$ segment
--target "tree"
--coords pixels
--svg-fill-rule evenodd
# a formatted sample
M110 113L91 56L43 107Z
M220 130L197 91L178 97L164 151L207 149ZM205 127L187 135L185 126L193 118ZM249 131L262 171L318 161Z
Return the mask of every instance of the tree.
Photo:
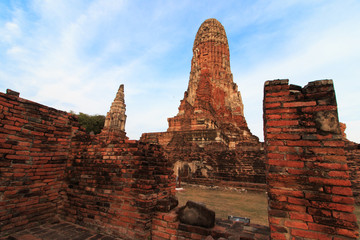
M74 114L71 110L71 114L72 113L78 117L79 124L83 127L84 127L87 133L89 133L93 132L95 134L99 134L104 126L105 118L105 116L101 115L89 115L84 113Z

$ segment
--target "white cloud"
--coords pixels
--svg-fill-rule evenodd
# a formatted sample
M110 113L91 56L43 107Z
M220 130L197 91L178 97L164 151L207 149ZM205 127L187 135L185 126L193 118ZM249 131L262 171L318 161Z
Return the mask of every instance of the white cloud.
M17 58L20 55L24 53L24 49L18 46L13 46L7 50L6 53L8 55L13 58Z
M360 69L353 63L360 62L360 47L358 43L360 39L360 28L354 28L354 23L360 23L360 16L354 12L360 9L359 5L344 9L343 3L323 5L304 20L293 23L291 27L278 32L269 38L279 39L278 46L274 43L268 44L269 39L255 36L250 40L257 40L246 46L251 49L246 52L254 63L247 70L236 62L234 72L240 72L238 77L234 73L234 80L239 79L238 83L245 105L245 115L251 129L262 139L262 127L260 130L256 119L262 119L262 94L263 84L266 80L279 79L289 79L291 84L303 86L310 81L329 78L334 80L338 103L340 120L346 123L354 118L354 109L360 108L360 101L352 101L348 98L357 99L359 85L354 80L360 78ZM348 131L356 134L348 134L349 139L359 142L360 126L358 127L354 124L349 124ZM257 50L255 45L264 45L274 49L274 54ZM360 117L357 113L356 120ZM352 138L357 134L357 139ZM245 56L236 56L240 58Z
M0 87L11 88L21 92L21 96L63 110L71 110L93 114L106 114L120 84L125 84L125 98L128 118L126 130L130 138L139 138L142 132L167 130L167 118L175 115L188 83L193 42L197 29L206 18L214 17L220 19L228 34L234 79L239 86L245 105L245 116L252 131L262 139L262 98L263 84L267 79L288 78L292 84L305 85L309 81L333 77L337 94L341 121L348 122L348 130L360 136L360 132L355 123L360 117L353 112L360 107L358 103L349 99L357 95L356 81L360 74L355 62L359 62L359 46L360 35L358 29L360 5L355 1L317 1L311 4L300 1L256 1L249 3L238 1L225 2L187 1L177 3L158 1L53 1L37 0L26 6L16 6L9 12L10 18L0 21L0 34L4 36L0 42Z
M4 28L2 31L2 41L4 41L10 43L15 39L19 38L21 35L21 30L18 25L14 22L6 22Z

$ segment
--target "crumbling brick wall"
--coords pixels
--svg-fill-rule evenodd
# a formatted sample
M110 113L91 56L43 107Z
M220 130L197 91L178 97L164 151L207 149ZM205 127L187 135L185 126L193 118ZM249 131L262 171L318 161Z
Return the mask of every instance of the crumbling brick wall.
M0 92L0 237L24 228L34 226L42 222L47 222L59 217L75 223L96 228L101 231L111 233L126 239L143 239L151 236L151 220L155 212L168 211L177 205L175 194L175 181L168 161L164 158L162 149L158 146L124 139L124 134L120 133L105 131L95 136L88 135L81 129L73 115L20 98L18 93L9 90L7 95Z
M136 141L124 140L117 138L110 138L105 141L101 140L101 136L91 137L85 135L74 138L72 149L72 163L67 169L67 177L66 182L67 186L65 203L65 207L61 213L66 220L104 231L126 239L145 239L150 236L152 214L156 211L168 211L174 204L173 197L175 193L175 183L170 166L163 156L160 147L153 145L140 143Z
M354 203L348 169L347 160L338 120L337 107L333 85L331 80L327 80L311 82L303 88L288 84L288 80L266 81L264 93L264 131L267 162L267 173L269 208L269 221L272 239L295 239L299 238L314 239L355 239L359 236L357 229L356 217L353 213L354 209Z
M26 225L31 225L36 222L48 220L56 215L58 208L62 206L61 195L62 183L64 178L65 168L69 152L72 133L78 129L72 116L68 113L44 106L40 104L19 98L19 93L9 90L8 89L7 94L0 93L0 233L7 231L15 231Z

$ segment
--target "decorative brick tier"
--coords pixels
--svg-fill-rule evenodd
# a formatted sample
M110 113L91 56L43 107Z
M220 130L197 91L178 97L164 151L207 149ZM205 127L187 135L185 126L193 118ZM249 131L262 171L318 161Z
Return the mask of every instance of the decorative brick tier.
M354 202L349 175L346 152L344 148L345 144L342 138L338 120L337 107L332 80L327 80L311 82L303 88L288 84L288 80L266 81L264 93L264 125L265 145L268 171L267 176L269 204L269 221L272 239L357 239L359 235L357 229L356 217L354 213Z

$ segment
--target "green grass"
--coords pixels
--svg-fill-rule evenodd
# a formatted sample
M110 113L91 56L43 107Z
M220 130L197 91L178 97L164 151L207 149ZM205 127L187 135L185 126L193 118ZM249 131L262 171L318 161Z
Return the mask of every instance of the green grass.
M253 223L264 225L268 225L267 205L267 195L263 192L242 192L242 193L225 190L215 190L203 189L186 185L184 188L186 190L177 192L177 196L179 201L179 206L185 205L188 200L204 203L207 207L215 212L217 218L226 218L230 215L241 217L249 217ZM355 214L357 217L359 227L360 225L360 206L355 206Z

